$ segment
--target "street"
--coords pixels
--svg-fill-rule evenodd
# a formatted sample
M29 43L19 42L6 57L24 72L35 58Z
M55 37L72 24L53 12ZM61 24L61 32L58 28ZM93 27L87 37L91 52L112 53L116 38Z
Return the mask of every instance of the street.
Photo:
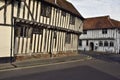
M47 65L39 67L29 68L25 68L17 69L9 71L1 71L0 74L0 80L120 80L120 64L118 63L108 62L100 60L95 59L91 59L93 60L80 61L64 63L55 64L51 65Z

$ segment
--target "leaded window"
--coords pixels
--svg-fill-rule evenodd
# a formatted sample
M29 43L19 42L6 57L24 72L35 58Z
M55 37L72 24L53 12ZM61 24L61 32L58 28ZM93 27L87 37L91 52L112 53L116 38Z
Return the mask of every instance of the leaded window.
M110 45L111 48L112 46L113 48L114 44L111 40Z
M104 43L104 47L105 45L107 48L108 44L108 41L105 41Z
M103 29L102 32L102 34L107 34L107 29Z
M103 42L101 40L99 43L99 46L103 46Z
M70 44L71 40L71 34L70 33L66 33L65 39L65 43Z
M47 17L51 17L51 11L52 9L50 8L52 7L45 4L42 4L41 13L42 16Z
M61 14L62 16L66 16L66 12L64 11L62 11Z
M70 24L74 25L75 23L75 17L71 15L70 18Z

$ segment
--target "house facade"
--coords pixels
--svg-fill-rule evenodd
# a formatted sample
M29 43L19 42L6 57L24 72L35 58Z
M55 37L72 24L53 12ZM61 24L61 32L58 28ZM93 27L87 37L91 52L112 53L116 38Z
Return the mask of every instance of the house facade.
M0 56L1 58L6 57L22 56L38 54L56 54L60 52L74 51L78 50L78 37L81 33L83 28L83 21L84 19L80 14L74 7L72 4L65 0L0 0L0 37L1 35L0 44Z
M79 50L90 51L102 52L115 53L120 53L120 21L117 21L112 19L108 16L103 16L99 17L87 18L84 22L83 32L81 36L78 38L80 39L79 42Z

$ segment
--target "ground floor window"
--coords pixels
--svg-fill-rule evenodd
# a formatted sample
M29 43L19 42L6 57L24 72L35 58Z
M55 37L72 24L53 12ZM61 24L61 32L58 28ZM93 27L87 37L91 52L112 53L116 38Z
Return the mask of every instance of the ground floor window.
M105 47L109 46L108 45L108 41L105 41L104 44Z
M88 40L86 40L86 46L88 46Z
M112 46L113 48L114 44L111 40L110 45L111 48Z
M103 42L101 40L99 43L99 46L103 46Z
M20 26L22 27L15 27L15 36L18 37L31 37L32 32L32 28L30 27L28 27L24 26L26 27Z
M79 40L79 46L82 46L82 40Z
M70 33L66 33L65 39L65 43L70 44L71 40L71 34Z

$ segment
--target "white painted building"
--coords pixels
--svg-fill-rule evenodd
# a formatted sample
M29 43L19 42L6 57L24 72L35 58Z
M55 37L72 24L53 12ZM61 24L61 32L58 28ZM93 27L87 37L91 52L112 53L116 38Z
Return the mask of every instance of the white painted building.
M79 42L79 50L88 51L106 52L113 53L120 53L120 21L117 21L112 19L111 20L109 16L103 16L99 17L87 18L84 22L83 32L81 36L78 38L80 39Z
M75 51L78 50L78 37L81 32L82 32L83 26L83 19L84 19L74 7L72 4L65 0L0 0L0 37L1 35L0 44L0 58L6 58L18 56L23 56L35 54L49 54L47 53L53 54L61 52L71 51Z

